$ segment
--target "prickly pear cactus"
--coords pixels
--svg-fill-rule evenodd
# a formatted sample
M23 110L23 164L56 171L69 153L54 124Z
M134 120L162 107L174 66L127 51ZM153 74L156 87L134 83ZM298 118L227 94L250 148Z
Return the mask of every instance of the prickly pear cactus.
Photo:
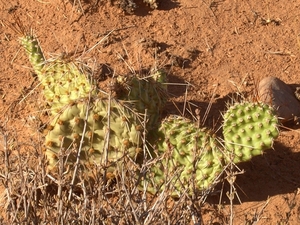
M233 154L233 162L236 163L249 160L253 157L262 154L264 150L271 148L273 144L274 139L279 135L278 126L278 119L275 115L273 108L265 104L256 102L258 103L242 102L244 103L237 103L229 107L224 116L223 133L225 145L226 149Z
M68 165L74 164L76 160L76 156L82 142L80 158L80 163L87 167L90 165L115 166L116 162L122 158L128 156L134 159L141 145L140 132L142 132L142 128L139 124L139 118L120 102L114 99L108 100L95 99L91 101L81 101L65 106L61 113L50 123L49 130L45 138L45 142L46 148L45 153L48 159L49 169L53 170L57 167L58 159L64 154L64 159ZM104 163L107 158L107 164ZM110 169L115 170L112 166Z
M163 121L159 129L159 137L155 152L157 156L154 160L154 164L151 168L142 185L146 185L149 192L154 193L163 189L166 185L170 185L171 195L178 196L185 190L189 193L191 193L194 184L196 190L204 190L214 185L218 180L223 171L224 163L223 155L217 141L211 133L206 128L199 128L191 121L185 118L178 116L171 116Z
M129 78L125 81L119 78L119 82L128 90L125 96L120 97L127 100L133 105L133 107L138 113L143 114L147 113L147 123L146 127L148 131L152 130L158 127L160 122L162 111L166 103L168 98L167 91L166 78L166 74L161 70L159 70L154 72L149 76L145 78L139 78L135 76Z
M43 93L47 103L50 105L50 111L54 114L58 112L62 107L78 99L87 97L90 95L94 95L97 93L93 89L93 81L90 75L91 74L86 66L79 62L73 61L75 62L66 61L61 59L57 59L50 61L46 61L43 55L42 51L36 38L32 35L26 35L20 38L20 42L25 49L27 53L34 70L37 75L39 80L43 87Z

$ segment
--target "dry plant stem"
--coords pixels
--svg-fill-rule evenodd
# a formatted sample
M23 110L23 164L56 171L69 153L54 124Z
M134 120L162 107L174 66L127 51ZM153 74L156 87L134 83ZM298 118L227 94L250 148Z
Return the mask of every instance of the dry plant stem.
M104 168L103 178L104 184L106 183L107 177L107 170L106 170L108 162L108 152L109 148L110 134L110 125L111 107L111 101L112 91L110 88L109 92L108 99L107 118L107 128L104 140L105 142L103 151L104 153ZM104 185L103 185L104 188L106 186ZM112 84L111 84L112 86L114 85Z
M194 205L196 201L196 196L195 194L196 186L194 181L197 179L195 178L196 172L196 158L197 156L195 155L197 150L197 146L195 143L193 154L193 176L191 178L193 182L192 181L193 188L193 192L191 198L191 205L189 207L190 210L192 215L194 225L195 224L199 224L202 219L201 212L195 209ZM198 143L198 137L196 137L196 143ZM198 120L200 120L200 115L198 115ZM188 198L190 197L188 196L187 196ZM197 219L195 217L196 215ZM196 121L199 122L201 121Z
M65 153L63 148L63 144L64 140L63 139L61 145L60 149L61 149L59 156L59 167L58 184L58 188L57 195L58 199L57 212L58 210L57 224L62 223L63 223L62 217L63 215L63 207L62 190L63 175L64 171L64 164L63 157Z
M20 151L18 147L17 150L17 159L18 157L17 164L18 172L20 176L20 178L22 183L20 184L22 192L23 191L27 189L22 185L26 184L28 184L27 183L24 177L23 170L22 162L20 154ZM23 203L24 211L24 216L26 219L27 213L26 214L27 209L25 204L26 200L26 195L19 195L19 196L21 200L17 204L17 211L15 213L15 217L18 222L18 213L21 212L22 203ZM16 142L16 146L18 146L19 148L19 146ZM24 192L26 193L28 191ZM24 201L25 199L25 203Z
M216 85L216 87L214 89L213 93L209 102L209 104L207 108L203 117L202 126L204 126L207 118L212 106L214 98L215 98L217 87L218 89L218 85Z
M184 104L183 108L182 115L185 115L186 107L188 93L188 89L190 84L188 83L186 86L186 88L184 98Z
M88 207L87 208L88 202L88 198L85 184L84 180L81 176L80 180L81 178L81 188L83 192L83 198L84 200L83 205L82 216L81 214L83 223L83 225L86 217L86 214Z
M146 168L145 170L146 161L148 160L147 157L149 155L147 150L146 139L146 135L147 131L146 131L147 115L148 117L147 109L145 109L144 119L142 125L144 126L143 139L143 162L142 166L141 171L144 171L148 169ZM142 199L144 203L143 206L145 207L143 207L146 212L147 208L147 204L146 199L147 188L144 184L143 191ZM138 180L139 183L141 177L139 177Z
M183 211L182 209L183 205L182 204L186 203L187 199L186 201L186 194L185 196L184 194L180 196L180 198L175 204L172 210L172 214L176 212L177 210L179 211ZM169 224L176 224L178 221L177 222L178 218L171 218L171 221L173 221Z
M156 202L153 205L148 211L148 214L144 221L144 225L152 224L153 217L160 214L160 212L157 212L161 207L165 201L167 196L164 191L164 189L159 195L157 198Z
M3 128L2 127L1 131L3 138L4 149L5 167L4 182L6 191L7 201L8 203L13 202L12 197L12 188L10 172L10 164L9 157L11 153L11 152L8 147L8 136L7 132L3 130ZM16 212L16 209L15 204L13 204L11 205L14 212Z
M168 192L171 190L172 193L172 190L173 186L170 186L172 181L176 178L179 179L178 176L178 174L180 174L178 170L175 171L174 174L169 174L169 171L167 167L165 172L167 175L165 176L169 177L169 180L166 179L165 183L165 187L168 187L162 190L159 194L159 196L155 199L155 203L152 206L148 211L148 214L144 222L144 224L152 224L152 223L155 218L155 216L160 215L163 210L162 207L163 207L166 200L169 196ZM185 193L183 193L180 198L181 199L182 199ZM175 211L176 207L176 205L174 208L173 206L173 211ZM178 205L179 205L180 201L179 199L177 206ZM170 224L174 224L176 223L172 223Z
M81 139L76 158L75 166L74 171L72 178L69 195L68 197L68 201L72 200L71 199L72 194L76 177L79 166L80 160L80 156L82 148L84 141L84 136L86 132L87 126L87 122L86 122L88 118L89 109L89 105L91 100L91 96L89 96L87 107L85 119L83 129L82 135Z
M125 208L128 202L129 203L131 210L135 219L136 224L139 225L141 224L138 217L136 213L135 207L133 205L132 200L131 193L129 193L128 189L125 184L126 182L127 177L126 176L126 170L127 170L126 168L124 172L124 170L120 171L122 172L121 176L123 188L124 189L127 201L126 205L125 203Z
M260 220L261 217L264 212L265 209L269 203L270 199L268 198L258 214L255 215L255 221L253 221L253 225L257 224Z
M107 39L109 35L115 31L116 30L111 30L111 31L107 33L109 34L107 34L93 46L89 49L85 52L88 53L90 52L100 44L106 39Z
M26 177L25 177L23 172L23 168L21 156L19 149L18 152L19 168L18 166L19 170L19 174L21 174L21 179L22 181L21 188L24 192L25 189L27 193L27 191L28 187L25 185L29 183L26 175ZM29 210L27 205L25 204L28 202L29 204L29 201L27 201L27 200L27 196L25 195L24 195L21 197L23 201L22 201L24 209L24 213L25 221L28 217L28 210ZM21 204L19 205L20 209L22 207Z
M237 192L234 184L236 179L236 175L245 173L244 172L244 171L239 169L233 162L230 162L229 166L229 171L227 175L227 180L229 183L230 187L229 194L228 192L226 193L228 198L230 202L230 217L229 224L232 225L234 224L234 213L233 204L234 196L236 195L241 205L241 201ZM234 171L236 167L239 171L238 172L234 172ZM221 200L221 197L220 198Z
M41 192L41 196L42 196L40 200L42 202L46 202L47 197L45 187L46 187L50 184L47 183L45 178L47 177L46 169L45 169L47 164L46 159L44 155L40 145L39 144L36 148L38 152L37 151L38 159L38 164L36 168L37 173L35 174L40 178L37 180L41 182L41 185L37 187L36 191L39 189ZM38 143L41 143L42 141L40 135L38 137ZM36 201L38 205L38 193L34 193L36 194ZM43 213L42 220L45 221L45 213ZM46 207L44 203L43 205L44 209L44 212L46 212ZM40 173L38 172L39 170L40 172Z
M91 225L94 225L95 223L95 210L96 212L95 207L96 209L95 204L95 200L96 199L92 198L91 203L91 209L92 213L90 219L90 221Z
M230 166L230 176L229 174L230 178L229 176L230 190L229 196L230 204L230 225L233 225L234 214L233 205L234 194L233 191L233 183L234 181L232 179L233 167L233 163L231 163Z
M76 2L78 2L79 7L81 11L83 14L84 16L84 11L80 0L73 0L75 1L70 2L72 1L69 2L72 3L72 7L75 7L76 6Z
M190 206L187 206L190 211L192 216L193 224L198 225L204 224L203 223L203 218L202 220L201 210L197 210L197 208L195 206L196 203L193 199Z

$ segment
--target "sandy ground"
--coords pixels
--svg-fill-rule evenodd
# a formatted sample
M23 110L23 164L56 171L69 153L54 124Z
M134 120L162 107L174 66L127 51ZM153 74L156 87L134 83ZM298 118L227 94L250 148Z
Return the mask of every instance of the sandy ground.
M38 93L32 91L36 83L28 60L18 41L18 35L5 25L7 21L12 22L14 14L18 14L25 26L33 28L47 58L63 53L77 56L89 63L103 77L115 74L127 74L133 71L138 73L154 67L167 69L169 83L175 83L169 89L179 109L183 110L183 104L186 100L201 108L202 116L211 100L212 106L205 122L206 126L215 128L220 115L231 95L236 92L254 95L257 83L265 76L275 76L289 84L300 84L300 12L300 2L295 0L288 1L224 0L161 0L158 9L152 10L141 2L137 1L138 8L131 14L126 13L121 9L105 1L74 1L75 5L67 1L12 0L8 1L0 0L0 7L0 110L1 116L0 121L19 135L24 142L36 137L37 131L32 125L38 119L36 113L42 106ZM234 224L300 224L300 197L299 193L300 183L300 142L297 124L289 124L288 129L282 129L280 136L274 144L274 149L268 150L265 154L238 166L246 172L237 176L235 184L237 196L233 199ZM202 213L207 224L227 224L230 213L230 202L226 194L229 185L225 183L221 200L219 194L209 197ZM171 103L165 108L165 113L179 113ZM189 88L178 84L189 83Z

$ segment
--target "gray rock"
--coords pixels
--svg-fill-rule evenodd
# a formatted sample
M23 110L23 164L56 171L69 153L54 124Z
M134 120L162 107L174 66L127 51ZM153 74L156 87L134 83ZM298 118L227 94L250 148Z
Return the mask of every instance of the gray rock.
M260 101L268 104L274 107L277 111L278 116L283 122L289 120L294 119L295 116L298 117L300 116L300 103L295 96L294 92L291 87L279 79L275 77L266 77L260 81L258 88L258 93Z

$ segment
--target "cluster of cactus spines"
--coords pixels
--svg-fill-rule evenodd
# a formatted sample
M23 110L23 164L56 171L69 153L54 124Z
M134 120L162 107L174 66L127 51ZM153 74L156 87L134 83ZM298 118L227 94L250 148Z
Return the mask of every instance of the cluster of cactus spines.
M128 91L123 98L130 101L136 111L141 114L147 114L147 123L146 127L148 131L152 130L158 127L160 122L162 111L168 99L166 83L167 81L165 72L161 70L156 70L158 71L152 72L150 76L144 78L140 78L136 76L130 77L125 81L119 80L120 83L127 87Z
M179 116L170 116L162 122L158 132L158 140L156 140L155 153L160 160L151 168L144 181L148 184L148 192L155 193L162 190L168 183L174 187L173 191L171 195L176 196L187 188L187 193L191 193L194 184L196 191L204 190L214 185L219 176L222 174L224 166L224 161L223 154L216 138L205 128L198 128L196 124L186 118Z
M225 145L226 149L233 154L233 162L236 163L250 160L253 156L261 155L263 151L272 147L274 139L279 135L278 124L278 119L274 112L273 108L265 104L257 102L256 103L248 102L241 103L237 103L228 108L228 109L224 115L223 133Z
M64 110L52 121L48 129L45 139L45 153L49 162L48 168L52 170L56 168L61 151L69 152L66 164L74 164L79 146L81 148L80 163L86 166L95 164L104 166L106 158L108 165L113 165L123 157L127 156L134 159L138 153L141 143L141 138L140 134L143 130L141 125L139 125L139 118L120 102L114 99L93 99L89 101L84 100L65 106ZM108 147L106 150L106 143L108 140ZM80 143L83 139L81 147Z

